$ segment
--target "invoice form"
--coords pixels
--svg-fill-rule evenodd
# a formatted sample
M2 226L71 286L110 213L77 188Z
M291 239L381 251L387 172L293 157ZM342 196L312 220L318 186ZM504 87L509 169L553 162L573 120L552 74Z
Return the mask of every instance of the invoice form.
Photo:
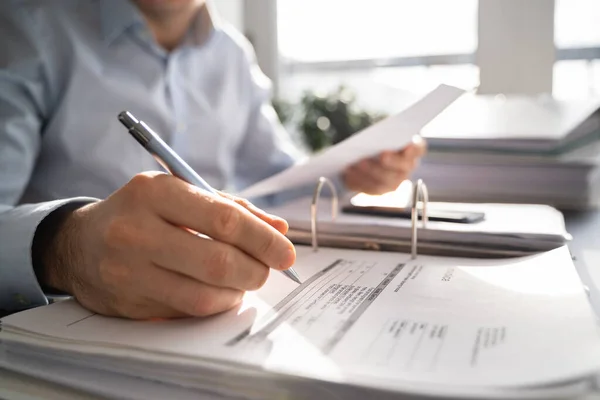
M413 261L405 254L323 249L316 253L300 253L296 271L310 276L302 285L280 299L270 312L258 319L247 329L228 340L227 345L242 350L254 351L267 344L270 368L291 370L311 367L317 353L323 357L321 364L345 374L450 385L526 385L570 379L595 370L600 366L600 336L592 310L565 247L545 254L514 259L482 260L421 256Z

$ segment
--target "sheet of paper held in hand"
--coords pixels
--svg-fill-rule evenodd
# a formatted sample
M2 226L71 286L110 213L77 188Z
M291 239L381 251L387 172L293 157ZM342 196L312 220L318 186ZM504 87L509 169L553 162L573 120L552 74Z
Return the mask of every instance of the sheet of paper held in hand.
M304 282L300 287L280 274L272 273L265 287L257 292L247 294L241 308L207 319L189 319L166 321L130 321L93 315L73 302L64 302L7 317L3 321L3 327L73 340L89 349L102 344L101 353L134 358L136 349L146 351L145 359L183 363L206 362L207 358L241 363L276 373L289 373L330 380L425 393L463 393L483 387L503 388L527 385L547 385L587 376L600 367L600 338L593 314L566 247L529 257L499 260L484 260L421 256L413 261L405 254L323 248L314 253L307 247L300 247L296 269ZM59 348L84 348L64 341L54 341Z
M407 146L412 140L413 136L419 134L421 129L442 111L464 93L462 90L446 85L441 85L405 110L396 115L379 122L336 145L331 147L309 159L247 188L237 195L244 197L256 197L266 195L307 184L315 183L320 176L330 177L341 172L348 166L362 159L374 156L386 150L398 150Z

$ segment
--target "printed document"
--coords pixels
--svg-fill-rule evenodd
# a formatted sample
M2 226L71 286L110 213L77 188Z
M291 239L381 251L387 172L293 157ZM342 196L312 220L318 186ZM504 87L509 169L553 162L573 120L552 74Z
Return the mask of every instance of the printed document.
M131 321L101 317L85 310L73 302L65 302L10 316L3 320L3 338L9 340L27 340L34 344L49 343L63 351L102 349L101 354L179 364L209 362L248 366L253 370L396 390L415 390L422 393L432 393L442 386L459 392L480 387L511 388L549 385L590 376L600 368L600 337L596 321L566 247L533 256L499 260L485 260L424 256L411 260L407 254L322 248L317 252L299 246L296 269L303 281L302 285L295 284L281 274L273 273L264 288L247 296L239 308L211 318L167 321Z
M243 197L256 197L266 195L307 184L315 183L320 176L329 177L341 172L346 167L364 158L373 156L387 150L399 150L410 144L413 136L419 134L421 129L444 109L465 92L452 86L441 85L426 96L402 112L373 125L338 144L329 148L304 162L291 167L275 175L257 183L238 194Z

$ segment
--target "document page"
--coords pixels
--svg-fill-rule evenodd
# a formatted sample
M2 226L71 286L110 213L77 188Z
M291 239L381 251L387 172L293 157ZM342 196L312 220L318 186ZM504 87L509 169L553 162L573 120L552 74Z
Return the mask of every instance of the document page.
M335 146L329 148L303 163L298 164L255 184L238 194L243 197L256 197L270 194L314 182L321 176L331 176L340 172L347 166L364 158L370 157L386 150L398 150L403 148L411 142L413 136L419 134L420 130L438 114L465 92L461 90L447 85L441 85L405 111L371 126Z
M1 342L34 338L38 344L49 343L64 350L101 349L101 354L136 358L135 350L144 352L141 359L193 365L208 360L237 363L277 374L285 373L312 378L399 390L417 387L426 392L434 387L475 388L488 387L501 388L548 385L587 377L600 369L600 337L596 321L566 247L533 256L499 260L485 260L424 256L411 260L407 254L321 248L317 253L306 247L298 247L298 260L295 267L303 282L300 286L274 272L263 289L247 295L241 307L211 318L164 321L132 321L102 317L86 311L74 302L65 302L13 315L2 320Z
M307 255L297 269L301 273L318 264L327 266L313 275L274 306L276 312L230 340L227 345L250 352L265 346L269 348L268 367L275 370L298 370L321 367L323 374L335 372L361 380L366 376L398 383L402 381L454 385L475 385L512 386L550 383L591 373L600 367L600 338L594 316L567 250L564 246L554 251L534 256L509 260L479 260L420 256L416 261L402 254L322 249L317 253Z

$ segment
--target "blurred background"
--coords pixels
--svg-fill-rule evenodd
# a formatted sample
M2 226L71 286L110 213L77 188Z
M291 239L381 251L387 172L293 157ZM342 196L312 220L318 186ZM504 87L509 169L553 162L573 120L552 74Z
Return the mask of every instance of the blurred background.
M254 45L260 66L273 82L274 101L280 116L293 132L312 122L306 120L306 115L339 99L355 112L353 126L360 128L383 115L399 111L417 94L426 92L439 83L445 83L482 94L552 96L558 99L577 99L600 96L600 0L592 0L272 0L214 0L222 17L246 35ZM325 128L328 122L321 118L321 128ZM330 100L319 104L319 99ZM319 148L319 142L310 147Z

